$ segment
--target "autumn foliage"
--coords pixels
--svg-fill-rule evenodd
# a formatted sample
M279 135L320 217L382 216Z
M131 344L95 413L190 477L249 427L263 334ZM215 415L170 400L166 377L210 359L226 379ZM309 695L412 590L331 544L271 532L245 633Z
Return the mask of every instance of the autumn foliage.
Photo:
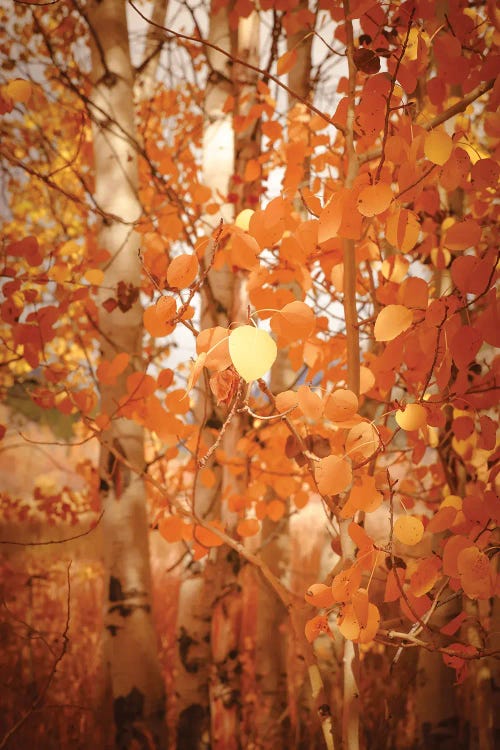
M189 73L180 76L177 63L134 103L138 135L128 137L138 165L139 218L122 222L141 237L134 278L105 284L113 258L97 237L99 227L116 221L94 199L93 128L100 118L89 102L89 78L81 47L90 44L85 12L77 3L61 2L44 9L15 3L0 10L2 69L0 100L4 196L0 316L2 397L6 403L18 383L35 410L65 419L71 444L106 443L110 425L124 419L146 430L146 464L130 465L115 449L117 486L128 471L145 479L151 527L197 566L216 561L218 548L230 549L261 572L286 604L304 615L294 637L313 643L353 641L368 666L372 654L383 654L396 665L398 649L426 649L455 671L454 680L463 684L476 664L499 654L492 611L498 612L498 384L500 323L497 294L500 151L499 17L494 2L319 2L314 11L294 2L238 2L229 4L229 27L257 12L273 26L275 39L249 94L236 79L221 111L232 116L234 133L258 132L259 148L234 175L227 195L205 183L202 163L207 47L189 20L157 34L163 46ZM43 517L49 524L95 522L101 510L97 470L92 457L78 465L85 482L77 489L37 490L28 504L3 493L6 525ZM310 583L301 589L260 564L259 548L269 532L301 535L301 517L314 508L319 545L328 531L328 569L310 571ZM134 309L142 305L142 349L101 356L102 320ZM316 93L286 102L287 84L299 63L298 47L286 48L286 39L301 30L313 35ZM244 303L221 319L212 279L226 268L244 289ZM221 470L231 476L215 509L200 510L199 494L219 486ZM288 387L274 391L269 376L286 353ZM147 33L144 5L130 3L130 21ZM15 39L23 45L14 70L8 62ZM340 56L344 67L334 84L329 65ZM5 416L4 446L18 441ZM102 389L116 389L112 407L102 405ZM457 605L443 622L439 611L451 600ZM223 206L236 208L231 221L219 218ZM233 445L226 437L236 424L243 425ZM224 5L213 0L212 14Z

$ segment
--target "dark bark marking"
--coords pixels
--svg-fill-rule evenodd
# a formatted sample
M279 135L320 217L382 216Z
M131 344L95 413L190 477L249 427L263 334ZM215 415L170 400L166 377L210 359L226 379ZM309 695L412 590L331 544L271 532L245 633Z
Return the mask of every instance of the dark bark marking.
M207 708L199 704L192 704L181 712L178 721L176 743L177 750L209 750L210 746L209 731L209 713Z

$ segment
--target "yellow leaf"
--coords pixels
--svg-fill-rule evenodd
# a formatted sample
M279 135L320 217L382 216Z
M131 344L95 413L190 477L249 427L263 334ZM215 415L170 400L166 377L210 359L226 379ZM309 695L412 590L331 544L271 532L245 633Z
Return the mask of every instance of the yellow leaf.
M394 525L394 536L401 542L409 546L413 546L419 543L422 538L424 531L424 527L422 521L414 516L404 515L398 517Z
M243 379L248 382L262 377L271 367L277 357L277 348L275 342L267 332L250 325L244 325L232 331L229 337L229 351L231 359L236 370Z
M6 92L8 95L14 102L19 103L26 104L32 93L32 86L30 82L22 79L16 79L9 82L6 87Z
M235 226L245 231L249 230L250 219L255 212L253 209L247 209L240 211L235 220Z
M104 272L100 269L88 269L84 275L85 280L94 285L98 285L102 283L104 276Z
M417 430L426 424L427 413L425 409L422 405L414 403L415 404L408 404L404 410L399 409L396 413L395 418L398 425L405 431L412 431Z
M444 130L433 130L425 136L424 151L426 158L433 163L437 165L442 165L446 163L451 155L453 148L453 140Z

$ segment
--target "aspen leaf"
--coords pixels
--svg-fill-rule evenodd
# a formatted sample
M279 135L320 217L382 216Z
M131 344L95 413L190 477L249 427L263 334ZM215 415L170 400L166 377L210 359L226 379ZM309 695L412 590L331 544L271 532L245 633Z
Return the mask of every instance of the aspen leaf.
M278 58L277 63L277 75L279 76L284 75L290 71L293 68L297 61L297 49L293 49L286 52Z
M275 342L267 332L250 325L244 325L232 331L229 337L229 351L233 365L242 378L247 382L260 378L270 369L277 356L277 348Z
M338 494L346 489L350 484L352 480L352 470L350 462L346 459L338 456L329 456L319 460L315 465L315 476L320 493L324 495L333 495Z
M197 337L196 342L196 349L198 354L205 353L204 365L209 369L219 370L223 370L230 366L232 362L229 352L229 331L221 326L214 327L202 330Z
M6 93L16 103L26 104L30 98L32 93L32 86L30 82L22 79L16 79L9 82L6 87Z
M407 274L409 266L409 262L403 257L401 255L395 254L384 260L381 267L382 276L387 280L399 284Z
M372 512L380 506L383 500L383 494L376 489L375 478L367 474L363 474L360 482L359 480L354 483L350 493L350 500L358 510L362 510L366 512Z
M316 638L322 634L332 635L328 623L328 619L326 615L318 615L307 621L305 627L305 637L311 644Z
M208 528L198 525L196 525L194 529L193 536L194 540L200 545L207 548L222 546L224 542L215 532ZM222 522L215 520L209 522L209 526L217 529L221 531L225 531Z
M361 422L350 429L346 439L346 453L353 459L364 459L373 455L378 448L380 443L379 436L375 427L369 422Z
M186 391L186 393L189 393L196 383L205 365L207 356L206 352L202 352L197 358L193 364L191 370L188 380Z
M153 337L163 337L168 335L174 330L174 326L161 314L156 304L145 309L143 315L143 321L145 330Z
M465 250L471 247L476 247L481 239L482 232L481 227L478 222L473 219L466 219L466 220L454 223L446 230L444 238L444 246L450 250Z
M323 608L324 607L331 607L334 603L331 586L319 583L315 583L309 587L305 595L306 602L314 606Z
M175 288L182 289L190 286L197 276L199 269L199 264L197 256L193 254L182 254L172 259L167 269L166 278L169 286Z
M357 201L357 206L358 210L363 216L370 217L380 214L387 210L393 199L393 193L391 187L386 183L381 182L374 185L367 186L360 191Z
M363 588L360 588L352 594L352 603L357 620L361 628L366 627L368 620L369 599L367 590Z
M364 553L373 549L373 540L368 535L363 527L353 521L349 525L348 532L355 545L357 546L364 556ZM360 567L364 567L363 566L360 561Z
M169 322L175 317L176 311L176 302L174 297L167 295L163 295L156 301L156 313L158 318L165 321Z
M426 424L427 413L424 407L420 404L413 403L414 404L407 404L404 410L400 409L396 411L395 419L399 427L406 431L412 431L417 430Z
M381 310L376 319L374 330L375 339L378 341L391 341L412 325L413 319L413 314L409 309L402 305L389 304Z
M354 63L357 69L367 74L376 74L380 69L380 59L376 53L372 50L364 47L359 48L354 50L353 57Z
M130 360L130 355L126 352L121 352L114 357L112 361L102 360L96 371L97 379L104 385L112 385L116 383L117 376L124 372L128 365Z
M352 603L348 603L343 606L338 618L338 624L339 630L345 639L353 641L357 640L360 632L360 626L355 613Z
M289 390L281 392L277 395L275 401L277 410L281 413L286 412L294 408L298 405L298 394L296 391Z
M424 152L427 159L437 165L444 165L448 160L451 155L453 148L453 139L443 130L433 130L426 135L424 145Z
M397 249L404 253L409 252L417 243L420 231L420 223L417 215L411 211L403 208L396 211L389 216L386 223L386 239Z
M461 551L471 546L469 539L461 535L453 535L446 541L443 552L443 573L453 578L459 578L458 562L458 556Z
M461 583L464 591L469 598L476 599L488 599L494 595L493 576L489 558L475 546L470 546L463 549L458 553L457 560L457 567Z
M253 209L246 208L239 212L235 220L235 226L245 231L249 230L250 221L252 216L255 212Z
M298 399L298 405L305 417L315 421L319 420L323 412L323 404L319 395L311 390L308 385L301 385L298 389L297 393Z
M347 389L337 389L327 396L325 401L324 412L326 418L335 422L345 422L352 418L357 412L359 403L355 393Z
M359 587L361 581L362 573L361 567L357 565L354 565L342 571L334 577L331 588L333 597L336 602L347 602L351 600L353 594Z
M253 536L260 531L260 522L255 518L248 518L240 521L237 525L236 532L242 537L248 537Z
M279 521L284 515L286 510L286 505L282 500L276 499L272 499L267 505L267 517L271 520L275 522ZM292 481L292 486L296 485Z
M414 516L402 515L396 519L394 526L394 536L402 543L409 546L413 546L419 543L422 538L424 531L424 527L422 521Z
M307 338L312 332L315 326L315 319L314 314L311 308L303 302L297 300L287 304L277 313L272 317L270 323L271 329L288 343L301 339Z
M89 284L96 285L101 284L104 278L104 272L100 269L88 269L84 275L85 280L89 282Z
M441 564L441 560L437 555L424 559L419 562L416 570L412 575L410 579L410 589L414 596L419 597L431 591L440 576Z
M173 542L182 541L184 529L185 524L181 517L174 515L170 515L160 519L158 523L158 529L162 537L167 541L173 543Z
M334 194L330 200L320 212L318 228L318 243L323 243L337 236L342 220L343 198L343 193L340 191Z
M398 600L401 596L401 592L405 579L405 570L398 567L390 569L387 576L384 597L384 602L390 602Z
M358 640L359 643L366 644L372 642L380 626L380 613L378 607L372 603L368 603L368 609L366 617L366 625L361 625Z
M366 393L374 387L375 383L375 376L367 366L361 365L360 368L360 386L359 391L361 396Z

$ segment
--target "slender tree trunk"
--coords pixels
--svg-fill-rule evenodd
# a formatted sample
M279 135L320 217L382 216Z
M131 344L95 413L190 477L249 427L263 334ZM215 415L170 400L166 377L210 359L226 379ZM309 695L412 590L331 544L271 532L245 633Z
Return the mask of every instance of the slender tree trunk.
M288 613L274 591L258 575L258 617L256 635L256 671L260 701L260 708L255 722L258 746L269 748L284 746L289 741L290 721L288 707L287 673L292 650L286 642L290 635L290 625ZM279 538L269 541L277 526L267 518L263 521L261 538L263 545L261 556L278 578L288 577L291 562L290 539L290 528L288 520L281 527ZM288 84L292 91L305 99L311 94L311 56L312 36L302 30L287 37L287 50L297 50L298 59L288 76ZM270 387L274 395L290 387L296 374L291 367L287 348L281 348L271 371ZM301 104L297 104L294 97L288 96L288 105L290 110L295 106L306 108ZM300 300L300 288L293 282L289 285L296 297ZM304 164L304 184L309 182L309 163ZM298 195L294 206L299 213L303 210L301 199ZM310 689L304 672L306 694L310 697ZM307 0L300 0L298 7L307 7ZM311 571L311 580L315 580L318 571Z
M211 645L213 606L221 591L213 550L205 564L189 565L184 572L180 591L177 624L176 696L178 713L177 750L201 750L210 746L213 723L210 713L209 683L214 680L213 654ZM223 110L226 99L232 93L231 70L227 57L208 49L207 56L210 71L206 87L202 163L204 184L220 196L227 196L234 169L234 152L232 114ZM202 291L201 328L206 328L218 325L227 326L231 314L233 294L233 275L228 267L209 272L208 283ZM203 388L195 408L198 423L203 426L201 436L201 456L214 443L214 429L221 428L224 410L216 408L211 392ZM215 472L215 482L212 488L205 488L198 479L195 488L195 510L201 517L220 516L222 471L220 466L213 457L207 466ZM210 17L208 41L230 51L230 39L227 12L224 8ZM220 221L232 221L235 209L231 203L225 203L218 214L205 217L206 228L213 231Z
M111 679L117 747L121 749L143 746L166 748L164 717L165 709L164 686L158 659L156 634L153 626L147 516L143 481L125 468L116 457L123 456L139 467L144 461L144 436L142 428L131 420L113 419L103 432L100 460L101 495L105 512L102 521L108 579L107 599L105 605L106 653ZM136 154L132 140L135 136L132 77L124 3L120 0L103 0L89 4L88 18L92 31L92 103L96 201L110 216L103 219L98 236L99 245L110 254L104 268L103 289L117 288L118 281L124 283L130 294L130 304L124 312L118 307L111 313L99 308L100 345L103 358L112 359L118 352L127 352L131 358L131 365L115 386L102 386L101 391L101 412L111 418L124 391L125 378L134 370L142 371L142 311L136 294L140 280L140 267L137 255L139 240L132 226L142 213L137 197L138 178Z

